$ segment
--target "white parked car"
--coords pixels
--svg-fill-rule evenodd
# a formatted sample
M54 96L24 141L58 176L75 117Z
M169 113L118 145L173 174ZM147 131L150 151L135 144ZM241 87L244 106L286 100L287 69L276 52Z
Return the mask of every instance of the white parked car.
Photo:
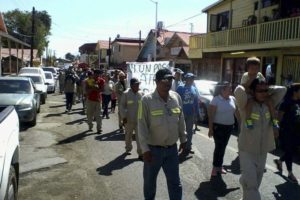
M19 121L18 116L15 110L14 106L0 106L0 166L0 199L4 200L18 199L19 168L20 166L19 159Z
M53 75L52 72L50 72L44 71L44 72L46 79L45 81L47 86L48 86L47 91L50 92L54 93L55 91L55 83L56 83Z
M25 74L23 73L30 74L39 74L44 78L44 82L46 79L43 69L39 67L22 67L19 72L18 74L20 75L21 74Z
M40 100L41 98L41 104L45 104L46 103L47 93L48 85L47 87L46 83L43 78L42 75L38 74L31 74L23 73L25 74L21 74L18 76L27 77L31 78L34 83L35 88L39 91L41 91L40 96L41 94Z
M41 68L45 71L52 72L53 75L55 80L58 78L58 71L53 67L43 67Z

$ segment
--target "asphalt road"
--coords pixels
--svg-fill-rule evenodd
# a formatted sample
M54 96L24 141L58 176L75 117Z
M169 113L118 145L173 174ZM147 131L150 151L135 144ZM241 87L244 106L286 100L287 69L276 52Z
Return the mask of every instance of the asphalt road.
M70 114L64 113L64 95L49 94L46 105L42 105L41 112L38 117L38 124L34 127L22 126L21 139L21 171L19 193L19 199L26 200L69 200L73 199L86 200L138 200L143 199L143 179L142 174L143 162L138 161L135 147L131 155L125 155L124 133L118 131L117 117L115 113L110 115L110 119L103 119L103 134L98 135L94 132L87 132L88 127L80 104L75 105ZM210 175L212 164L212 156L214 145L213 140L207 137L207 128L200 126L201 130L196 132L193 139L193 147L195 154L181 161L180 172L183 188L184 200L213 200L217 199L236 200L241 199L241 190L239 182L240 173L237 149L237 136L232 136L228 145L224 161L225 168L230 172L220 177L210 180ZM277 158L278 152L268 155L266 170L260 190L263 200L295 200L300 199L300 186L286 182L286 171L282 176L278 174L272 159ZM156 199L168 200L167 188L164 174L160 172L157 182L157 192ZM294 174L300 178L300 168L298 164L294 164Z

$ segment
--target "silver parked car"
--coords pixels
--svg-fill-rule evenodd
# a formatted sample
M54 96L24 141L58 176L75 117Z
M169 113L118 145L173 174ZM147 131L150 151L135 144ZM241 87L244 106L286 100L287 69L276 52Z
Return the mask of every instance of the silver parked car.
M213 98L213 94L217 83L216 81L204 80L195 80L194 83L196 87L198 90L200 98L199 106L200 120L203 123L207 123L208 121L208 117L207 110L210 102Z
M17 111L20 122L27 122L33 126L36 124L37 114L40 110L40 91L36 90L33 82L31 78L25 77L0 77L0 106L6 106L11 105L15 106L16 111Z

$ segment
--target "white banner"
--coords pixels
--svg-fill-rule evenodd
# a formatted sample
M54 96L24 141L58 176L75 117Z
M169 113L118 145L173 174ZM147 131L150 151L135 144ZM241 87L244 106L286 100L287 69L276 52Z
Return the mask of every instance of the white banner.
M154 91L156 87L155 80L155 75L158 70L164 68L168 68L172 71L169 61L159 61L155 62L127 62L127 75L128 83L130 83L130 79L132 78L136 78L141 82L140 87L140 88L144 93L145 94Z

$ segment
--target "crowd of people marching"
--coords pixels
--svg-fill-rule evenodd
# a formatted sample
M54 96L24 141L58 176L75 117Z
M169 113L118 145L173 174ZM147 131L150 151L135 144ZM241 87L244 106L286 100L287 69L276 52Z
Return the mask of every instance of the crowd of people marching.
M162 167L166 177L170 199L182 199L182 187L179 175L179 157L195 153L192 147L192 138L197 125L199 98L199 93L194 84L194 74L190 73L184 74L182 70L175 68L173 72L165 68L158 70L155 75L156 90L145 95L139 88L140 82L136 76L127 81L125 72L116 69L112 76L101 70L83 69L76 70L72 66L65 71L60 71L59 78L59 92L65 94L66 102L66 113L69 113L76 102L82 102L83 109L87 116L88 130L93 131L93 121L96 120L96 132L102 135L102 118L110 119L109 114L115 112L118 105L118 125L120 130L125 129L125 153L130 154L133 148L132 143L133 134L135 135L138 159L144 162L143 174L144 180L144 199L154 199L156 192L156 177ZM234 124L238 124L240 132L238 138L238 152L241 170L240 182L242 187L243 195L242 200L256 200L261 199L259 189L266 165L267 153L275 149L275 140L279 140L284 153L279 159L274 160L278 170L282 172L282 163L285 162L288 170L288 180L294 183L299 183L292 171L292 159L300 142L300 84L291 83L288 87L271 85L267 83L266 78L259 72L260 66L260 60L254 56L246 60L246 70L239 84L232 93L232 86L227 82L218 83L208 109L208 136L213 138L215 143L211 175L212 178L227 173L223 166L223 160L227 144L234 128ZM177 140L181 141L178 148Z

